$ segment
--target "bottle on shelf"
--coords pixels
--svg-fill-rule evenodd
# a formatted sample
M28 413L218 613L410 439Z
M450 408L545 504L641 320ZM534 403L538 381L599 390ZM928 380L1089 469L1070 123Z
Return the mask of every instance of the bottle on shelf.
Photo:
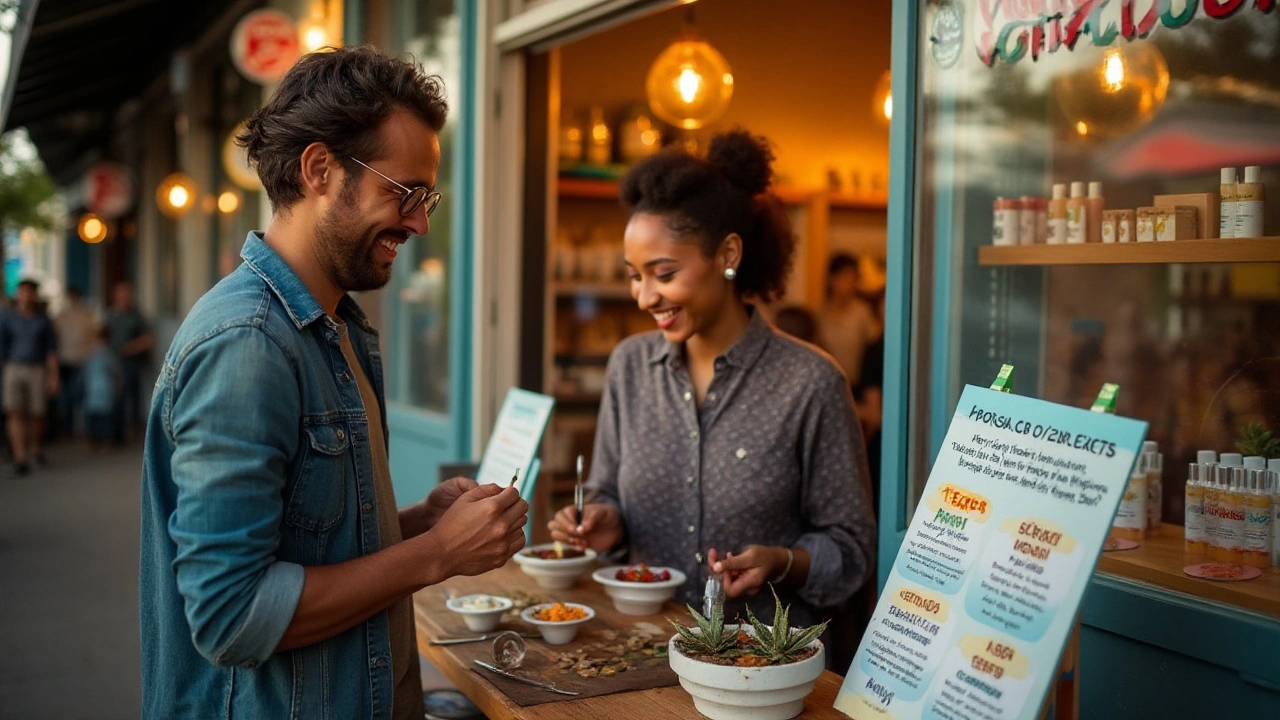
M1018 200L1001 197L997 197L993 204L993 221L992 244L996 246L1011 246L1019 244L1019 219L1021 204Z
M1243 491L1244 530L1243 535L1243 564L1266 569L1271 565L1271 553L1274 532L1269 473L1264 469L1248 468L1246 472L1246 486Z
M583 131L575 113L571 108L564 108L561 113L558 146L558 163L561 169L568 168L582 161L584 148L583 141Z
M593 106L591 110L589 132L587 139L586 156L587 162L599 165L609 164L612 156L612 134L605 118L604 109L600 106Z
M1102 216L1105 204L1101 182L1091 181L1088 185L1088 194L1086 200L1086 214L1085 218L1086 232L1086 242L1093 243L1098 243L1102 242L1101 233Z
M1085 184L1079 181L1075 181L1070 184L1070 195L1067 201L1066 209L1067 239L1067 244L1082 244L1086 242L1087 236L1087 207L1085 193Z
M1187 553L1204 554L1206 550L1205 533L1205 511L1204 506L1205 486L1202 482L1201 473L1203 466L1199 463L1190 463L1184 493L1184 548Z
M1219 238L1235 238L1235 231L1237 208L1236 200L1237 172L1234 167L1220 169L1220 202L1219 225Z
M1233 238L1249 238L1262 237L1264 233L1264 186L1261 181L1261 166L1247 166L1244 172L1244 181L1236 185L1234 233Z
M1066 244L1068 235L1067 226L1067 208L1066 185L1060 183L1052 185L1052 195L1047 207L1047 231L1046 244Z
M1158 450L1158 444L1154 441L1144 441L1142 451L1145 458L1147 499L1146 508L1147 512L1146 529L1146 535L1159 534L1162 522L1163 494L1163 456Z
M1271 565L1280 567L1280 459L1269 459L1268 464L1268 473L1270 477L1270 489L1272 501L1272 521L1273 539L1271 553Z
M1147 514L1146 506L1147 500L1147 491L1146 456L1140 454L1136 461L1113 522L1112 534L1118 538L1136 541L1143 540Z

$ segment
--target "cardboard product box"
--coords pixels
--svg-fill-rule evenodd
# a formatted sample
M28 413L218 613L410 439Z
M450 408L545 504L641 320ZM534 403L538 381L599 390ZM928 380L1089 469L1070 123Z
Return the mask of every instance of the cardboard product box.
M1220 195L1215 192L1199 193L1160 195L1154 196L1154 207L1169 207L1186 206L1195 208L1197 212L1197 229L1194 238L1212 239L1219 237Z
M1166 206L1153 208L1153 221L1155 241L1169 241L1191 239L1196 239L1198 230L1198 213L1195 207L1181 205L1172 207Z

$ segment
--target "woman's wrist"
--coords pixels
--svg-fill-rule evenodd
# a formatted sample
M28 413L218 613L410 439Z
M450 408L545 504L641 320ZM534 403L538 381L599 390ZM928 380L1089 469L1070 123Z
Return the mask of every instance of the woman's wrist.
M786 557L780 572L768 581L775 584L782 583L790 573L794 562L794 551L789 547L783 547Z

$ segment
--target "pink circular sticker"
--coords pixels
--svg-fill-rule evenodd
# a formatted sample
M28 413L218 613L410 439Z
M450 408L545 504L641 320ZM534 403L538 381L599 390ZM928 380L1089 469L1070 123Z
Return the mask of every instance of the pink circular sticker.
M1138 543L1129 539L1115 538L1108 538L1105 542L1103 548L1103 552L1130 550L1139 547Z
M1229 563L1213 562L1207 562L1184 567L1183 572L1189 576L1218 581L1237 581L1248 580L1260 577L1262 573L1260 569L1256 567Z

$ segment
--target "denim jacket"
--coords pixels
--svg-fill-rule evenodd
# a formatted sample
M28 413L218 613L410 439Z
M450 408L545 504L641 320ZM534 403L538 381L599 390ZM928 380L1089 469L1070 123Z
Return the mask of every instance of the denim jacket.
M333 564L372 553L380 548L368 425L356 381L340 347L340 330L287 264L253 232L242 249L243 264L196 303L173 340L156 385L149 416L143 470L140 574L143 718L336 719L391 718L394 684L385 611L326 641L295 650L275 652L301 597L305 566ZM354 350L376 392L385 428L385 404L377 334L351 297L343 297L336 313L346 324Z

